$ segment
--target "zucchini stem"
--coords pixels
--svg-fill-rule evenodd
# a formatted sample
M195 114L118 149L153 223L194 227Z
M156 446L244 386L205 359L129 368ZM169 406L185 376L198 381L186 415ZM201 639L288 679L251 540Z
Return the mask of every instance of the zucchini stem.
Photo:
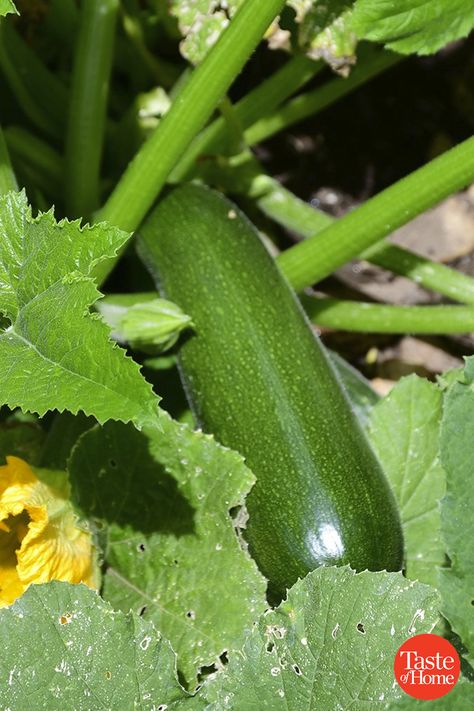
M70 217L89 217L99 205L99 179L105 126L109 84L112 62L117 13L119 4L117 0L84 0L81 9L79 29L76 44L66 144L65 181L66 211Z
M280 266L295 289L300 291L326 277L339 267L418 215L436 204L449 195L464 188L474 180L474 136L449 150L391 186L309 239L292 247L280 256Z
M137 228L160 192L173 168L192 140L203 127L255 48L274 18L283 8L285 0L246 0L203 61L192 73L189 79L176 96L171 108L147 142L143 145L126 170L120 181L97 217L126 230L132 231ZM104 269L110 269L113 264L112 260Z

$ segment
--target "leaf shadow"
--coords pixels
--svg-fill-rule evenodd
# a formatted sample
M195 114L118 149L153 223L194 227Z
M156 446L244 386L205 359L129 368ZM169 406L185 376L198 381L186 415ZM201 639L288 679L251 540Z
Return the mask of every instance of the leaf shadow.
M171 534L177 537L195 533L195 509L179 489L176 481L151 454L147 437L132 426L117 422L110 422L102 427L97 426L83 435L74 449L69 462L69 469L74 503L86 518L97 520L109 526L115 524L121 528L147 535L155 533Z

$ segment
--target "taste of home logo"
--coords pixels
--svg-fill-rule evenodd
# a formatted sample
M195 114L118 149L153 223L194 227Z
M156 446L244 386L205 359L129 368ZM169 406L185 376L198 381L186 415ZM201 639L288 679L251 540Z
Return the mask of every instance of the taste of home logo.
M395 676L400 686L406 693L415 698L425 700L433 700L441 697L449 693L458 680L460 672L460 660L455 648L445 639L435 634L420 634L409 639L401 645L395 657L394 666Z

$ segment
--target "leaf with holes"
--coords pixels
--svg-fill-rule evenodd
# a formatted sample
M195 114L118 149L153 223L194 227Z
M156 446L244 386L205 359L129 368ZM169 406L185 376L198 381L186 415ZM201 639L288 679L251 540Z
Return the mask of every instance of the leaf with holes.
M219 446L210 436L196 433L163 415L163 432L144 434L119 423L109 423L103 429L96 427L81 438L72 455L69 467L75 499L83 513L107 527L106 566L103 594L114 606L124 610L132 608L154 623L170 641L178 655L178 666L191 686L200 667L219 663L219 657L226 651L238 649L265 605L265 582L253 562L239 544L228 510L241 506L254 480L240 455Z
M403 693L393 682L393 660L397 649L406 638L417 633L429 632L436 623L438 596L432 587L408 581L400 573L366 572L357 575L347 568L320 568L296 583L289 592L287 601L262 616L239 654L233 656L226 668L204 687L203 693L209 703L208 710L241 709L248 711L283 711L306 708L316 709L385 708L386 703L396 699Z
M400 381L387 396L372 409L369 422L369 436L388 477L400 506L406 551L406 572L409 578L436 585L438 578L438 567L444 563L444 545L441 539L440 524L440 503L445 491L445 478L439 457L439 434L442 410L442 394L438 386L414 375Z
M33 219L24 193L10 193L0 198L0 311L11 324L0 333L0 396L2 404L43 415L49 410L77 412L81 410L102 422L111 419L134 422L137 426L157 421L157 400L150 387L140 375L139 368L109 337L109 329L98 316L90 313L90 307L100 297L91 275L95 266L104 260L113 257L129 238L126 233L104 224L81 228L79 222L55 221L52 210Z
M354 27L360 38L384 43L386 47L404 54L417 53L422 55L434 53L448 43L467 36L474 26L474 4L468 0L396 0L356 0L353 19Z
M0 642L2 650L0 661L0 705L2 709L22 710L43 708L49 711L63 711L67 709L117 711L135 708L174 709L189 697L177 681L175 669L175 655L167 642L162 639L152 624L141 619L132 613L126 615L119 611L115 611L94 592L85 586L58 582L31 586L23 596L10 607L0 610Z
M449 387L445 396L444 410L441 431L441 458L446 474L446 495L442 503L442 532L451 566L441 571L440 580L440 590L442 594L442 611L467 648L469 662L474 665L474 551L472 543L474 539L474 519L472 513L472 503L474 499L474 470L472 460L472 444L474 440L474 357L467 358L463 382L455 382Z

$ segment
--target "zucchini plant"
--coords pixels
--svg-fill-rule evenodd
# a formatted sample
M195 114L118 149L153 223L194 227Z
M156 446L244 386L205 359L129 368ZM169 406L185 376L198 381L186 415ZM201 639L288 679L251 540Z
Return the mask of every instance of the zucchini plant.
M466 347L464 364L432 381L414 375L401 379L383 399L343 357L327 349L317 329L393 334L463 334L474 331L474 278L385 239L396 229L474 182L474 138L461 128L452 142L443 135L412 171L338 218L303 200L269 169L268 155L280 155L280 137L334 105L379 76L386 96L407 55L431 55L470 47L474 13L468 0L400 0L396 5L375 0L192 0L0 0L0 707L7 709L98 709L301 710L418 708L429 697L406 693L393 673L400 645L424 633L443 640L461 662L461 674L447 688L424 677L433 709L474 707L474 577L471 444L474 433L474 362ZM401 306L335 298L329 277L357 256L407 278L449 300L432 305ZM467 98L460 111L472 123ZM457 83L455 95L470 91Z

